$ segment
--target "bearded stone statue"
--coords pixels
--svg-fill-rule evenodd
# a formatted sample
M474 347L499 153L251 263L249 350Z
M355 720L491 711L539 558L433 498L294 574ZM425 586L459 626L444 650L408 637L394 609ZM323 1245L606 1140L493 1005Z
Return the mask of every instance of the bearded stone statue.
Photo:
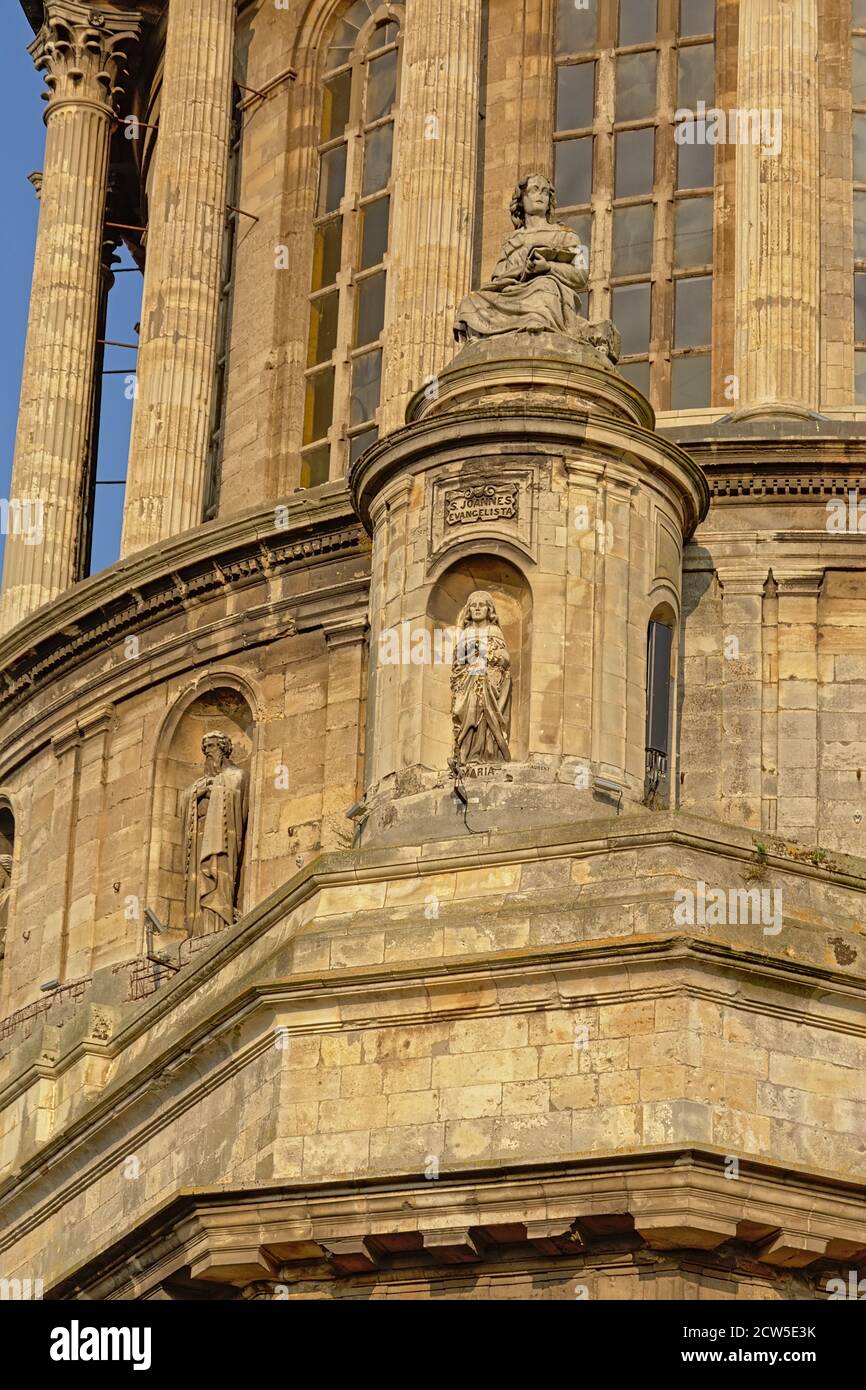
M12 888L12 856L8 854L0 854L0 962L4 958L8 920L9 904Z
M511 663L492 595L486 591L475 591L469 597L460 616L458 637L454 653L450 680L454 737L454 759L461 765L510 761L509 747L512 693Z
M191 936L203 935L233 924L237 917L236 907L239 877L248 811L246 772L231 761L232 743L228 736L218 731L205 734L201 745L205 761L204 775L182 793L181 814L183 832L185 896L185 925Z

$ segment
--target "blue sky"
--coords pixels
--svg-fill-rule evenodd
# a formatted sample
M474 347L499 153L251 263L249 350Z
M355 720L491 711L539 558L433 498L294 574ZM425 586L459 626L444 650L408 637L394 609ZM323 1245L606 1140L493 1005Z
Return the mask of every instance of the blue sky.
M0 299L2 311L0 330L0 497L9 494L39 202L26 176L43 165L44 137L42 83L25 48L34 37L17 0L7 0L3 43L0 49L0 170ZM97 479L121 479L125 476L132 402L126 399L125 375L105 376ZM98 486L94 523L93 572L115 561L118 553L124 487ZM141 277L139 273L119 275L110 297L107 339L135 342L134 326L140 315ZM105 368L133 370L136 355L128 350L107 348ZM120 265L133 264L124 250ZM0 554L5 540L0 535Z

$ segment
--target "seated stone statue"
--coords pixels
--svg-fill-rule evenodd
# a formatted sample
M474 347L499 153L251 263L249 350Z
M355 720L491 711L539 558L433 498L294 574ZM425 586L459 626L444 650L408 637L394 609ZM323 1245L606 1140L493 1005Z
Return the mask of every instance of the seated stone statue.
M578 296L587 286L587 253L577 234L569 226L551 221L555 205L555 192L551 181L542 175L529 175L516 187L511 203L511 217L516 230L504 243L490 283L468 294L458 306L454 335L459 342L517 331L560 333L601 350L615 363L619 354L619 334L610 322L591 323L579 314Z

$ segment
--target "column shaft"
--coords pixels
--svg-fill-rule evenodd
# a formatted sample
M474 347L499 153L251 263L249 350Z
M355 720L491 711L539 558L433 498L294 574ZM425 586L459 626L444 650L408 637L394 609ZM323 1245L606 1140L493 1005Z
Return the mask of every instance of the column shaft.
M169 7L161 113L151 202L137 384L129 463L122 549L124 555L184 531L201 523L213 409L229 155L235 8L234 0L184 0Z
M408 0L403 58L400 116L399 192L393 239L395 261L389 290L394 312L388 328L382 391L381 433L402 426L406 403L414 390L435 374L454 352L452 328L456 306L470 287L473 236L480 51L481 0Z
M0 620L0 631L5 631L70 586L82 573L83 508L86 504L86 473L92 444L94 383L103 265L104 222L110 137L116 85L126 59L125 50L138 34L139 16L105 17L96 25L88 8L61 0L46 6L46 23L29 49L49 88L45 153L41 184L40 210L11 489Z
M817 0L743 0L739 11L738 102L741 123L749 117L749 130L737 130L736 356L741 408L781 404L817 409L819 396L819 267L820 253L818 39ZM781 129L781 149L777 149L775 135ZM753 119L762 122L759 136Z

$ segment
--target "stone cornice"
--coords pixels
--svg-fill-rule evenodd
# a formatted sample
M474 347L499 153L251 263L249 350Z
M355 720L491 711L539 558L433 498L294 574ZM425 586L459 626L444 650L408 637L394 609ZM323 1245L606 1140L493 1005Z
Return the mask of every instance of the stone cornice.
M712 1263L712 1247L728 1249L721 1268L763 1262L767 1279L784 1272L790 1252L799 1252L795 1265L827 1268L828 1262L857 1260L866 1244L866 1203L861 1186L807 1168L793 1169L752 1157L739 1159L739 1181L730 1182L729 1155L711 1146L666 1145L607 1156L577 1156L563 1163L454 1165L433 1184L415 1174L341 1181L183 1194L151 1214L101 1255L59 1279L48 1293L53 1299L139 1299L184 1268L218 1288L258 1279L297 1279L373 1273L392 1236L417 1238L415 1272L441 1275L451 1249L461 1246L470 1262L543 1258L590 1259L603 1232L633 1233L635 1248L698 1250Z
M348 484L358 512L368 530L372 530L371 506L385 484L404 470L422 469L435 452L437 462L476 457L481 449L501 462L504 443L531 453L553 452L564 447L605 446L611 455L634 450L640 458L642 448L682 499L688 535L705 515L710 502L704 474L689 455L668 438L627 421L585 411L553 407L537 408L518 402L511 406L501 405L488 409L451 410L446 414L428 416L383 437L362 454L350 470Z
M830 431L825 420L821 431L770 434L741 429L723 433L722 426L715 427L719 432L682 427L663 430L664 436L684 447L703 469L713 499L728 500L755 498L798 501L844 495L850 489L866 490L866 445L861 426Z
M265 510L257 509L213 522L126 558L35 611L0 640L0 713L7 715L47 684L82 661L156 621L169 617L221 591L237 590L295 567L308 567L341 555L366 555L369 546L342 485L336 485L315 496L300 493Z

